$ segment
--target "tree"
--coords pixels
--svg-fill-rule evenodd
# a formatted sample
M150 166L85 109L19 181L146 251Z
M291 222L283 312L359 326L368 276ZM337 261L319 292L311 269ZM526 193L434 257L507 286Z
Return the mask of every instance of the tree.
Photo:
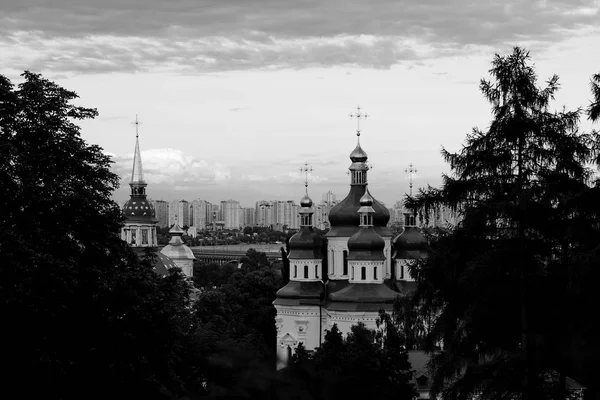
M443 338L445 350L434 358L435 368L433 394L464 398L477 393L481 397L504 398L518 396L532 400L543 396L548 373L556 371L564 377L566 364L560 353L572 338L564 331L557 335L551 332L544 318L550 319L548 303L554 295L549 289L555 270L564 271L573 267L572 260L590 249L581 247L581 237L572 231L577 225L594 232L591 224L598 216L598 208L589 207L590 183L591 172L586 166L594 157L597 140L594 134L580 134L577 130L579 111L549 112L549 104L559 87L557 75L548 79L546 88L538 88L536 75L527 52L517 46L509 56L495 55L490 72L494 81L481 80L480 88L485 98L491 103L493 119L487 132L476 129L468 135L463 149L457 153L441 152L453 171L453 176L444 176L444 187L420 192L415 199L407 199L411 208L424 210L442 203L460 211L464 219L455 230L441 233L432 244L431 256L411 272L419 281L419 296L428 307L436 308L439 312L429 344ZM569 326L569 313L560 314L561 326ZM566 293L568 281L559 282L560 293Z
M590 121L591 119L594 123L600 119L600 73L593 75L590 82L590 85L593 98L587 110Z
M0 245L4 263L0 271L0 313L7 328L2 330L3 362L11 367L4 374L5 392L15 392L20 397L75 398L154 396L163 388L177 392L179 384L174 362L185 335L188 286L178 272L164 279L153 272L151 263L142 261L118 236L122 225L122 212L111 196L120 178L110 171L111 160L98 146L85 143L75 121L96 117L97 110L73 105L77 95L36 74L26 71L18 88L0 74L0 185L4 190L0 200Z

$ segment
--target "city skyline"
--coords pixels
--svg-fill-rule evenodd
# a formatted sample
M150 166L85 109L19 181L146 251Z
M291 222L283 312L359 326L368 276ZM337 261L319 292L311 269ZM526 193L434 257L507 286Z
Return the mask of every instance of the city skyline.
M80 95L78 104L99 109L99 118L81 123L84 140L99 145L115 159L114 170L123 180L114 200L125 201L135 139L132 122L139 113L141 148L150 198L168 200L202 198L215 202L232 198L246 205L265 198L299 201L303 194L302 176L298 169L305 161L314 167L309 189L310 196L331 190L341 198L348 192L348 156L355 144L355 123L348 116L359 104L371 116L363 123L361 141L374 168L369 173L370 191L389 206L408 192L409 178L404 171L409 164L415 164L414 190L427 184L439 186L441 174L450 171L440 155L441 146L457 152L474 125L485 130L490 120L489 106L478 90L479 79L487 77L494 53L507 54L515 44L528 48L536 65L540 85L554 73L560 75L561 89L551 107L574 109L590 101L589 78L600 66L600 53L591 51L600 41L598 1L562 1L479 3L456 1L441 4L382 0L373 5L358 1L304 2L208 2L202 5L176 0L168 3L148 1L140 8L130 0L104 2L100 5L61 0L46 6L36 0L26 0L0 5L0 46L3 56L3 73L17 84L24 69L38 72ZM583 118L580 127L588 131L591 125Z

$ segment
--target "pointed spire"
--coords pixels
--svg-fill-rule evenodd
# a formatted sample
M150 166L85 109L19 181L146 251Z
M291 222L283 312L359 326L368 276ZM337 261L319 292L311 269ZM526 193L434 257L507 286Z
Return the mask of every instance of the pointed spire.
M301 219L300 223L301 227L308 226L312 226L312 207L313 203L311 198L309 197L307 189L308 185L308 173L313 171L312 169L306 161L305 164L299 170L305 174L305 180L304 184L305 188L305 194L300 202L301 208L300 213Z
M136 119L133 123L136 127L136 141L134 155L131 180L129 184L136 183L145 184L143 173L142 163L140 150L139 145L139 125L142 123L138 120L138 116L136 113Z

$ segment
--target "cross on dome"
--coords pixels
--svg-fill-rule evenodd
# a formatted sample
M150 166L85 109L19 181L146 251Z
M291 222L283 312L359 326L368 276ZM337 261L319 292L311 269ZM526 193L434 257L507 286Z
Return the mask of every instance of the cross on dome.
M361 133L360 128L360 121L361 119L365 119L369 116L367 114L363 112L360 106L357 106L356 111L352 113L349 115L351 119L353 118L357 120L357 136L359 137Z
M307 195L308 179L308 173L313 171L312 167L306 162L305 162L303 166L300 169L301 173L304 173L305 177L305 192Z

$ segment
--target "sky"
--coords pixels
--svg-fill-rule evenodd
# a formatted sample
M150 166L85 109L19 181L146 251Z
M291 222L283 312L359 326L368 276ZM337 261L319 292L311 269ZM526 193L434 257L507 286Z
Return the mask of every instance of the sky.
M97 108L98 118L80 123L84 140L99 145L114 158L113 169L123 180L114 197L118 202L128 198L135 134L134 119L139 115L140 144L148 195L154 199L203 199L214 203L233 198L246 208L263 199L300 200L304 191L304 176L299 170L306 161L314 169L309 178L309 193L315 201L331 189L340 200L349 192L348 158L356 143L356 121L348 116L359 106L369 115L361 124L361 144L369 156L369 188L374 197L390 206L408 191L409 176L404 170L411 164L415 165L414 188L441 184L441 175L450 171L439 150L458 151L473 127L486 129L490 121L490 108L479 91L479 79L487 79L494 54L508 55L516 45L528 49L536 66L540 86L555 73L560 76L561 88L553 105L555 109L585 107L590 101L589 78L600 71L600 0L529 1L521 0L448 1L418 0L100 0L0 0L0 73L19 84L24 69L38 73L79 94L78 105ZM583 131L592 127L582 118Z

